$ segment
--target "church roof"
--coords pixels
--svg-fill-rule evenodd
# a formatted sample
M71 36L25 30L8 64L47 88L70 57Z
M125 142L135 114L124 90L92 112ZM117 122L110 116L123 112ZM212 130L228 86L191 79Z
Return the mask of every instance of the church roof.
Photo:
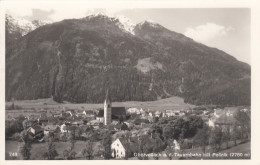
M112 107L112 115L117 116L125 116L126 115L126 111L125 107Z
M126 115L126 111L125 107L112 107L111 110L112 116L118 116L116 117L121 116L125 116ZM104 109L100 109L98 112L97 117L103 117L104 115Z

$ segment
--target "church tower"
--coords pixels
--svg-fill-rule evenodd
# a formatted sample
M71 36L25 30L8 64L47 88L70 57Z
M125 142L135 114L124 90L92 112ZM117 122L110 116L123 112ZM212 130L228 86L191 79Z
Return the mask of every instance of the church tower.
M112 116L111 111L112 107L112 103L110 98L108 90L106 90L106 94L104 104L104 125L106 125L110 124L112 119L111 120Z

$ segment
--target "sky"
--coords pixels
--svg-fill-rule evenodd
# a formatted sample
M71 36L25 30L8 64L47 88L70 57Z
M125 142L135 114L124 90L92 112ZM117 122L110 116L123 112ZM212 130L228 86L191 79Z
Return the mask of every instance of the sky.
M99 9L87 8L87 6L81 5L68 6L60 4L61 5L55 6L46 4L44 5L37 5L30 4L21 6L17 5L7 6L7 13L17 17L20 17L31 21L37 19L56 22L64 19L75 18L81 18L94 13L101 12L105 13L111 16L125 16L131 20L135 24L139 23L145 20L150 20L158 23L170 30L183 34L195 40L208 46L220 49L240 60L249 64L251 63L250 58L250 9L244 8L206 8L202 9L196 8L133 8L113 8ZM71 8L76 8L76 10L71 10Z

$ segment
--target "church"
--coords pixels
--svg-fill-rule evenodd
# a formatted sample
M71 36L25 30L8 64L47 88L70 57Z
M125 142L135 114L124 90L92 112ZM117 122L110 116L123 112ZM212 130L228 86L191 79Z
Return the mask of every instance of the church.
M126 115L126 111L125 107L112 107L112 102L107 89L104 103L104 109L100 109L96 118L98 120L104 123L104 125L108 125L111 124L112 120L119 120L120 118L125 119Z

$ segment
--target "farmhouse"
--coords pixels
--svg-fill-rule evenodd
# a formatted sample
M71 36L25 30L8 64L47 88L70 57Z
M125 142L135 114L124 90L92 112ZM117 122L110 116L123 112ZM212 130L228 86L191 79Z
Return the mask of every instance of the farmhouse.
M128 156L133 155L134 152L137 152L138 141L135 142L135 141L130 140L130 137L128 140L125 138L118 138L111 144L112 156L112 157L117 158L117 159L126 157L128 153Z
M44 132L42 128L38 125L35 124L35 125L30 126L27 130L30 135L35 138L37 137L41 138L44 134Z
M156 111L155 113L155 117L161 117L161 113L162 114L160 111Z
M56 125L46 125L44 128L44 135L46 135L50 133L54 133L58 128L58 126Z
M48 122L48 118L45 116L41 116L41 117L37 119L38 122L41 126L43 123L47 123Z
M88 110L90 111L84 110L83 113L86 117L94 117L95 115L94 111L92 111Z
M130 108L126 111L130 114L140 114L140 110L136 108Z
M123 146L122 139L120 140L119 138L117 139L111 144L112 156L112 157L119 158L124 158L126 154L126 145L128 144L124 144Z
M209 119L208 123L209 127L211 127L215 128L217 126L227 127L227 126L229 127L235 124L235 120L233 116L234 115L230 115L229 113L225 113L216 117L214 113L214 116L210 118Z
M66 124L62 124L60 127L60 129L61 133L70 132L68 129L68 126Z

